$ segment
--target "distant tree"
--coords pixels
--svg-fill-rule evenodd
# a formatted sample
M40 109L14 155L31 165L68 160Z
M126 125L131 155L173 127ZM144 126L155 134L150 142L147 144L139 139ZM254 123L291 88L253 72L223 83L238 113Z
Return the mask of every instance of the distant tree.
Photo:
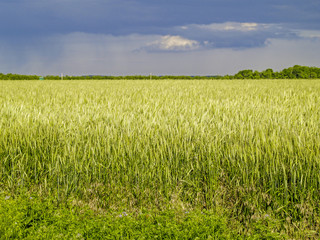
M267 69L263 71L262 70L261 76L262 78L267 79L272 79L273 77L273 70L269 68L270 69Z
M239 71L238 74L238 75L242 75L241 79L242 78L245 79L252 79L253 77L253 71L251 70L241 70L243 71Z
M254 71L253 75L253 79L260 79L261 77L260 73L258 71Z
M307 69L301 66L297 65L295 65L292 70L292 74L296 77L294 78L308 78L307 71Z
M314 78L313 79L317 78L317 73L313 72L310 73L310 78Z

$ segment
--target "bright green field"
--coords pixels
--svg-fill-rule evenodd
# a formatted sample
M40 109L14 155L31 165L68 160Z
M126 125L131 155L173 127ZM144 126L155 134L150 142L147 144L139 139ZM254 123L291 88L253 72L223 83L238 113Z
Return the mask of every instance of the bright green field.
M260 232L294 238L307 237L318 237L320 229L320 80L259 80L139 81L0 81L0 181L1 201L0 218L8 218L9 209L19 209L12 206L31 204L21 200L21 196L34 196L41 210L41 199L52 199L55 211L67 208L88 209L98 216L111 216L125 211L135 217L133 223L139 223L138 216L148 213L167 214L190 212L201 222L201 211L207 211L219 220L213 223L221 226L221 234L228 233L225 238L239 236L261 236ZM13 237L29 236L25 227L20 229L25 235L10 235L7 228L0 228L0 233ZM169 216L168 221L179 227L184 221L179 218ZM210 237L195 234L188 239ZM131 234L128 238L141 238ZM171 235L174 240L179 235ZM18 214L13 210L11 216ZM151 239L156 237L144 235Z

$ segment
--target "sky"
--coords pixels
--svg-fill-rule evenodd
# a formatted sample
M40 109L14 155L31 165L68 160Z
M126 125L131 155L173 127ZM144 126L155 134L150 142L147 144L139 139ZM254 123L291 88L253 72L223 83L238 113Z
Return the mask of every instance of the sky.
M220 75L233 74L244 69L262 70L271 68L277 71L295 65L315 66L320 68L320 0L165 0L0 0L0 73L11 73L49 75L58 75L62 73L69 75L147 75L151 73L155 75Z

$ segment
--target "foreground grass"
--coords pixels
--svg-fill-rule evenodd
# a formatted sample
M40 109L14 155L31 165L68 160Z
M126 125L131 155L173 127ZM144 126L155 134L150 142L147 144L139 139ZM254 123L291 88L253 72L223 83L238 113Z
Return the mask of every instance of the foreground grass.
M62 215L66 219L74 219L75 228L83 228L80 212L69 212L69 208L92 209L86 211L88 224L103 229L103 222L110 222L113 216L124 211L137 214L125 219L139 225L139 212L143 209L152 216L156 212L167 217L177 229L184 228L175 216L189 210L201 221L203 211L210 212L214 220L211 227L219 226L219 234L226 237L253 236L260 227L270 234L277 232L292 238L317 237L320 230L319 208L320 166L320 82L297 80L242 81L30 81L0 82L0 187L5 197L10 196L12 212L10 216L19 216L17 207L29 204L19 197L33 195L40 202L28 205L50 210L52 214L42 219L55 219L56 215ZM55 233L57 220L48 222ZM6 216L11 211L2 209L1 217ZM23 235L30 230L19 225ZM55 204L42 201L47 198L54 199ZM65 231L77 232L63 224ZM113 223L115 228L120 227L119 219ZM45 225L45 220L39 220L39 227ZM10 203L9 199L3 201L4 206ZM153 222L146 222L152 228Z
M0 239L282 239L288 236L280 230L283 223L274 220L267 216L259 220L252 221L250 228L245 232L237 221L233 221L233 225L228 225L229 220L223 214L211 211L179 211L175 210L159 211L147 211L141 210L137 212L110 212L98 213L87 208L75 206L70 202L59 207L54 199L40 199L36 196L32 197L26 195L15 198L2 195L0 201L0 222L6 224L0 224Z

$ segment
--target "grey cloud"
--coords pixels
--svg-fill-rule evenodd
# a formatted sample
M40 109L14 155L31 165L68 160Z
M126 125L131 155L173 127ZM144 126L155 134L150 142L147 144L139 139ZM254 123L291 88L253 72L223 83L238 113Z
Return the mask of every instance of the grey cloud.
M296 30L292 30L281 24L271 24L248 22L226 22L224 23L200 24L194 24L176 27L168 31L188 38L193 39L203 43L202 45L207 48L232 48L236 49L258 47L264 47L268 38L284 38L291 39L299 37Z
M8 0L0 2L0 37L19 37L23 36L65 34L76 32L82 32L99 34L127 35L136 33L141 34L172 34L164 31L175 26L181 26L193 24L205 24L229 22L246 22L290 24L294 27L312 30L320 29L320 5L318 0L309 0L305 1L289 0L280 1L272 0L268 1L246 0L186 0L182 2L178 0L164 0L160 1L154 0L52 0L48 1L42 0Z

